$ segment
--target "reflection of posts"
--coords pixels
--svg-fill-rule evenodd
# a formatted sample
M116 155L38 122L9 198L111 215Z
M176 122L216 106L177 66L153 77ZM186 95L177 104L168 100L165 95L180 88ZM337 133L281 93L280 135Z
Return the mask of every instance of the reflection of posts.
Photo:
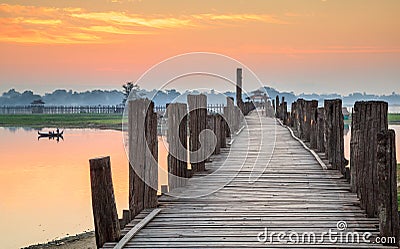
M120 228L114 196L114 192L111 174L110 157L105 157L101 158L89 159L90 167L91 190L92 194L92 204L94 221L96 242L97 248L101 248L105 242L115 242L119 240L120 236Z
M206 129L207 104L207 96L203 94L198 95L188 95L187 98L189 110L189 127L190 137L189 148L191 152L196 152L198 153L193 153L190 159L193 172L205 170L205 157L206 150L204 149L201 150L200 137L201 132Z
M168 123L168 131L167 135L168 147L169 154L168 155L168 171L169 173L168 182L170 190L174 188L179 187L185 185L185 178L188 177L187 166L187 105L182 103L174 103L168 105L167 109Z
M157 206L158 169L157 161L158 153L157 124L157 116L154 110L154 103L147 99L136 99L138 100L129 101L128 110L129 157L130 166L129 169L129 208L132 218L146 208L153 208Z

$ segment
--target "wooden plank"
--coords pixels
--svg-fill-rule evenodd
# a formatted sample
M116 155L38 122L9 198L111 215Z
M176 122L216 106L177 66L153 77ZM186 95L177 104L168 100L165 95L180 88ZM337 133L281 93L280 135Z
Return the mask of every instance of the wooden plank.
M161 210L160 208L156 208L142 220L131 229L117 244L114 248L115 249L122 249L140 230L141 229L149 223Z

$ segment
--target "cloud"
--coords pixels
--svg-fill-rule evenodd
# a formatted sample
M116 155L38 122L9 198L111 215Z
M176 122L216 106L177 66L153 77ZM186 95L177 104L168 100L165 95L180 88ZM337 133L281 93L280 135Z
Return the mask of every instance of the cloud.
M293 47L280 48L264 46L246 46L240 48L241 51L245 50L249 53L262 54L280 54L292 56L293 55L319 54L371 54L396 53L400 53L400 47L385 48L381 47L367 46L331 46L308 49L310 48L291 48Z
M0 4L0 42L35 43L55 44L82 43L109 43L118 41L123 39L121 35L150 35L157 34L160 30L177 29L203 28L228 25L233 23L237 25L245 25L249 22L259 22L269 24L287 24L287 22L271 15L265 15L246 13L239 14L209 13L174 16L166 15L155 15L149 16L129 13L124 11L95 12L80 8L66 8L44 7L4 4Z
M254 21L267 23L272 24L288 24L288 22L286 21L281 20L276 17L270 15L252 14L201 14L200 15L196 15L192 16L194 17L201 20L207 20L228 21L240 21L249 22Z

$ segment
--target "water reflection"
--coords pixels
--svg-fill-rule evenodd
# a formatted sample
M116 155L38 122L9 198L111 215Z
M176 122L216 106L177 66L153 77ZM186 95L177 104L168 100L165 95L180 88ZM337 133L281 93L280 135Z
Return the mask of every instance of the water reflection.
M93 223L90 192L89 159L108 154L111 158L112 174L118 211L120 216L122 210L128 208L128 164L122 140L122 132L110 130L70 129L65 130L66 141L57 144L50 140L37 140L37 130L31 129L13 129L0 127L0 156L2 160L0 167L0 231L2 248L17 248L31 244L48 241L52 239L93 229ZM166 170L167 153L164 146L159 146L159 164ZM159 173L159 185L167 183L166 174ZM160 145L164 144L159 140Z

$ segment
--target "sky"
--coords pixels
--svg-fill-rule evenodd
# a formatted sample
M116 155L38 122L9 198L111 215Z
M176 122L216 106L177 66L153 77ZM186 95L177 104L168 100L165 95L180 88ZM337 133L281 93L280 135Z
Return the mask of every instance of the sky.
M39 0L33 1L16 0L12 1L0 1L0 92L13 88L20 90L30 89L40 94L59 88L78 90L93 89L120 89L122 84L128 81L135 81L152 66L172 56L199 51L218 53L234 58L251 69L264 84L282 91L298 93L334 93L347 94L354 91L381 94L400 93L400 1L396 0L206 0L199 1L179 0ZM145 82L142 88L151 89L160 87L152 82ZM244 85L257 86L252 80L244 79ZM232 68L232 80L235 76L235 68Z

